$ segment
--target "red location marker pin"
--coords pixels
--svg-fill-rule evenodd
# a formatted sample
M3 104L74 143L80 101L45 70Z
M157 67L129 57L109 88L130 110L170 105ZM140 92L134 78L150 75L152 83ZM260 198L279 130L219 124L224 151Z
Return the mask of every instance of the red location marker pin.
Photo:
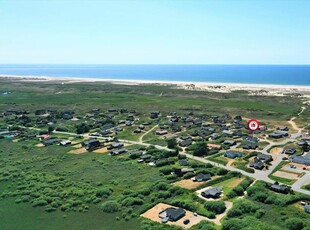
M257 121L259 120L251 119L247 124L247 128L252 131L255 131L259 129L260 125L261 124Z

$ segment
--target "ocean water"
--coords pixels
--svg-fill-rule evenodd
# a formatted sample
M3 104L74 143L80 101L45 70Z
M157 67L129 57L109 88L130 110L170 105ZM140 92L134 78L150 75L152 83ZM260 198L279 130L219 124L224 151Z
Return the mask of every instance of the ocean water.
M310 65L0 65L0 75L35 76L60 77L88 78L109 79L136 80L175 81L198 82L240 83L251 84L267 84L290 85L299 85L310 86Z

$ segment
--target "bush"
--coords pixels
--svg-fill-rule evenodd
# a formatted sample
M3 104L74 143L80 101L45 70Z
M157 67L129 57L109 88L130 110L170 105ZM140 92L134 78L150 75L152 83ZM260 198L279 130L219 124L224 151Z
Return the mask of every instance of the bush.
M120 209L120 204L115 201L111 200L109 201L107 201L101 204L100 207L103 211L107 213L111 213L118 212Z
M298 218L293 217L288 219L285 222L285 226L290 230L301 230L306 226L304 222L302 222L304 221Z
M213 212L216 214L219 214L223 213L226 209L226 207L224 201L209 201L211 202L207 202L204 206L208 211Z
M252 202L248 200L245 200L241 199L243 200L238 200L234 205L232 209L228 211L227 216L230 218L236 217L240 217L244 214L255 213L260 207Z
M218 168L217 173L217 175L226 175L229 171L225 169L221 168Z
M112 193L111 189L105 188L99 188L98 190L97 188L96 195L98 197L109 197Z
M123 206L127 206L127 207L135 205L141 205L143 204L143 200L139 198L128 197L124 199L121 203Z
M255 216L255 217L259 219L260 218L265 215L266 211L267 210L261 209L260 209L256 211Z

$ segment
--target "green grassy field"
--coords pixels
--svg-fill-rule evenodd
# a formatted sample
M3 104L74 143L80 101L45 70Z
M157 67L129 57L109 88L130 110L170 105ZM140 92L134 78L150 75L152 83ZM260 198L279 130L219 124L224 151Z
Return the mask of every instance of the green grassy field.
M137 216L159 202L166 202L209 216L215 214L205 209L205 201L200 199L189 190L179 188L169 184L177 180L188 179L193 175L176 176L171 174L172 169L180 167L177 156L169 157L172 163L163 167L151 167L146 164L140 164L134 159L130 159L128 155L110 156L106 153L87 152L77 155L68 153L73 147L52 146L44 147L36 147L40 140L21 140L13 143L11 139L0 139L0 209L1 229L116 229L156 229L176 229L171 226L157 225ZM84 118L85 113L95 108L100 108L103 114L109 108L126 108L138 111L140 120L136 124L149 120L150 111L159 110L165 115L174 111L183 116L189 113L213 115L223 115L227 113L232 116L239 115L275 122L279 120L284 121L299 112L301 105L300 99L296 97L282 97L250 96L244 91L225 94L212 92L181 90L172 85L168 86L142 85L132 86L101 83L75 83L63 85L59 82L25 83L0 80L0 91L11 91L11 95L0 95L0 113L10 109L24 109L32 112L39 109L66 111L71 110L75 112L74 117L80 117L79 121L58 121L54 126L64 128L71 132L76 132L76 124L87 121L93 131L100 127L93 125L91 120ZM219 175L217 167L189 161L191 167L198 171ZM131 140L138 140L142 134L133 134L135 127L124 127L124 131L119 133L116 137ZM142 139L146 142L166 146L167 142L156 135L149 133ZM114 213L103 212L101 207L109 201L120 204ZM226 193L231 192L233 183L238 179L234 177L219 183ZM0 127L6 129L8 124L15 125L15 117L0 119ZM227 165L228 159L215 155L208 159ZM276 215L277 205L265 206L270 215ZM192 230L205 229L215 229L206 224L202 226L194 226ZM43 124L35 127L46 131L47 125ZM296 207L290 207L293 216L297 215ZM270 224L270 220L265 216L261 220ZM116 119L124 119L125 115L118 114ZM308 119L301 116L300 121L304 122ZM146 129L146 131L155 125L155 121ZM128 149L136 149L142 146L132 146ZM57 134L56 136L66 138L66 135ZM183 133L192 132L193 128Z

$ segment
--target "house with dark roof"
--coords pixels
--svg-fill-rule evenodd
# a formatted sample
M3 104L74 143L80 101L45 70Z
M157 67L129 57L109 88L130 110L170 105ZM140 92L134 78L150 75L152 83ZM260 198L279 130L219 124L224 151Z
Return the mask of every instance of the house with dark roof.
M290 159L291 162L300 164L309 165L310 165L310 153L306 154L308 155L302 156L291 156Z
M110 154L111 156L118 155L122 153L124 153L128 151L127 149L123 148L115 150L113 150Z
M144 154L138 158L141 160L143 161L141 162L145 161L146 162L150 160L152 156L148 154Z
M264 163L263 162L259 160L254 160L256 161L253 161L249 163L249 167L252 167L256 169L262 170L264 167Z
M214 133L210 135L210 137L212 140L216 140L216 139L220 138L220 135L216 133Z
M188 135L186 136L181 136L180 139L183 140L192 139L192 136Z
M269 134L270 139L271 138L281 138L288 137L288 135L289 135L287 131L284 131L278 130L274 132L275 133Z
M285 194L289 192L290 191L290 187L282 184L281 185L279 184L274 184L270 186L269 189L276 192L281 193L285 193Z
M128 126L132 126L133 122L133 121L126 120L125 125Z
M277 130L284 131L289 131L289 129L286 125L285 127L278 127Z
M154 111L150 113L150 118L152 119L156 119L160 116L160 112L158 111Z
M308 204L304 206L304 211L308 213L310 213L310 204Z
M296 148L285 147L282 151L282 154L287 154L291 155L295 153L296 152Z
M42 142L44 145L45 146L51 145L55 143L59 143L61 141L57 138L46 138L48 139L43 139Z
M134 130L134 133L141 133L142 132L141 129L138 128Z
M208 174L200 173L196 175L193 179L193 181L199 182L206 181L211 179L211 174Z
M156 133L158 135L164 135L168 133L168 131L166 130L156 130L155 134Z
M226 151L224 155L226 157L232 159L234 159L238 157L242 157L243 153L235 151Z
M106 130L114 127L114 124L110 123L106 123L108 124L105 124L99 128L102 130Z
M201 126L202 122L203 124L202 120L198 119L197 119L193 121L193 124L197 126Z
M223 130L222 133L227 136L232 137L234 134L234 132L229 130Z
M184 209L180 208L175 208L171 207L169 208L168 208L159 213L159 218L164 219L168 219L170 221L177 221L186 215L186 211Z
M258 148L258 144L254 143L250 143L243 145L242 149L243 147L243 149L252 150L256 150L254 149Z
M119 148L124 146L124 143L122 142L114 142L108 146L107 149L110 150L115 148Z
M273 134L269 134L269 138L280 139L278 138L282 138L285 137L281 134L277 133L271 133Z
M109 135L113 133L112 131L108 130L100 130L98 133L104 136L107 135Z
M212 198L214 199L219 198L222 193L222 191L221 187L213 187L209 188L201 192L201 196L205 197L206 198Z
M298 141L297 145L302 146L308 146L308 144L305 140L301 140L299 141Z
M273 159L271 155L270 155L259 153L258 155L257 153L256 159L265 163L268 163L272 161Z
M233 140L223 140L225 141L221 144L232 146L236 144L237 143Z
M64 115L63 113L62 119L67 120L69 120L73 118L73 115L70 113L65 113Z
M244 141L255 143L256 143L260 140L256 137L248 136L245 136L241 139Z
M194 142L190 139L189 139L179 142L179 145L182 147L187 147L193 144L191 143Z
M81 143L82 147L83 147L87 150L90 150L98 147L102 145L101 144L99 140L95 139L89 139L91 140L87 140Z

